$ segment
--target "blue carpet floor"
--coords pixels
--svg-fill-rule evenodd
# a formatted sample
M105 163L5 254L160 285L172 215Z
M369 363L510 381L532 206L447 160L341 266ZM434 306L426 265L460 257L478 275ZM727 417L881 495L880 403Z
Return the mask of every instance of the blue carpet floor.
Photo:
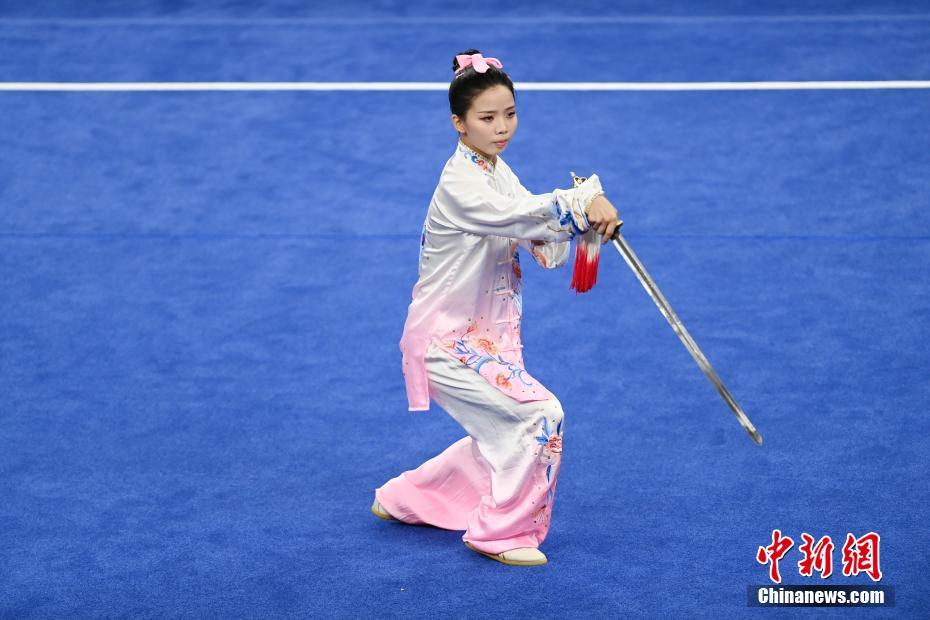
M565 452L544 567L502 566L466 549L458 532L384 522L368 512L375 487L442 451L465 432L435 404L429 413L407 412L398 345L415 274L420 225L440 171L456 144L444 92L0 92L0 618L543 617L598 618L929 617L930 417L930 89L715 92L516 92L520 126L504 157L531 192L570 186L569 171L598 175L625 222L623 233L766 441L760 448L750 441L616 252L607 245L597 288L579 297L569 290L570 270L544 271L524 261L524 342L527 367L559 397L565 409ZM463 25L460 10L421 3L175 2L5 2L0 9L0 81L448 81L452 55L473 46L502 59L515 81L930 80L930 3L881 2L732 2L611 3L474 5ZM868 576L843 577L840 548L847 532L881 534L882 585L895 587L895 606L868 610L747 607L747 586L766 584L768 570L754 559L776 527L797 541L780 566L786 584L870 585ZM803 578L796 569L802 532L834 538L834 576ZM587 335L565 329L569 322L599 327Z

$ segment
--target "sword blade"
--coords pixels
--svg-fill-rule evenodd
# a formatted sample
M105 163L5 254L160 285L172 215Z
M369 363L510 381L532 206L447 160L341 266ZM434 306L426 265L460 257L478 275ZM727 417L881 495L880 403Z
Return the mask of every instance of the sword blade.
M762 438L745 413L729 392L715 371L646 270L623 236L616 230L612 242L678 336L681 341L707 377L714 385L741 425L757 445L762 445Z

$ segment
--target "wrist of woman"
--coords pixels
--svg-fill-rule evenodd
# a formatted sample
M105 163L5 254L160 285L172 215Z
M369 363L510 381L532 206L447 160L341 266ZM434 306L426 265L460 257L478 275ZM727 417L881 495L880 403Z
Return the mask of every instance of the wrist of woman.
M590 207L596 196L604 194L598 177L595 173L588 177L578 177L573 174L575 187L574 188L572 204L573 217L572 215L574 233L581 234L585 232L591 227L587 217Z
M586 219L589 215L590 209L596 199L600 196L604 196L605 194L602 190L590 196L584 208L584 212Z

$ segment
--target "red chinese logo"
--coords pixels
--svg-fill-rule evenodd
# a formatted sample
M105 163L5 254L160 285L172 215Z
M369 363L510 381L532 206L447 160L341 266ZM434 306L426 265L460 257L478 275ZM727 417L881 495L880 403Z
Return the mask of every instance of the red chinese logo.
M780 530L776 529L772 531L772 544L766 547L759 547L757 554L757 561L762 564L770 563L770 579L776 583L781 583L778 562L793 545L793 540L789 537L782 537Z
M870 532L858 538L848 532L842 550L843 576L853 576L862 572L867 574L874 581L879 581L882 577L880 566L880 536L874 532ZM811 577L816 570L823 580L833 573L833 557L834 544L830 536L824 536L816 542L813 536L805 532L801 534L803 542L798 548L803 557L797 563L800 575ZM781 583L779 562L795 543L791 537L782 535L780 529L773 529L771 544L758 548L756 559L760 564L769 565L769 578L775 583Z
M880 537L876 532L870 532L857 539L849 532L843 547L843 574L849 576L864 572L874 581L880 580L882 576L879 564L879 551Z
M834 544L829 536L824 536L814 545L814 538L806 533L802 533L802 538L805 542L798 547L804 557L798 563L799 571L802 576L812 576L814 569L821 573L821 578L825 579L831 575L833 570L832 555Z

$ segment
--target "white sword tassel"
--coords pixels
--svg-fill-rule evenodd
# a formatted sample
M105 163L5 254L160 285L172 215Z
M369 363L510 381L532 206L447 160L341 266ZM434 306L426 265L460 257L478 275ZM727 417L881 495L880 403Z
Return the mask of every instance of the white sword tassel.
M724 385L711 365L701 351L633 251L618 229L614 234L612 242L664 316L704 373L717 389L742 426L757 445L762 445L762 438L752 423Z

